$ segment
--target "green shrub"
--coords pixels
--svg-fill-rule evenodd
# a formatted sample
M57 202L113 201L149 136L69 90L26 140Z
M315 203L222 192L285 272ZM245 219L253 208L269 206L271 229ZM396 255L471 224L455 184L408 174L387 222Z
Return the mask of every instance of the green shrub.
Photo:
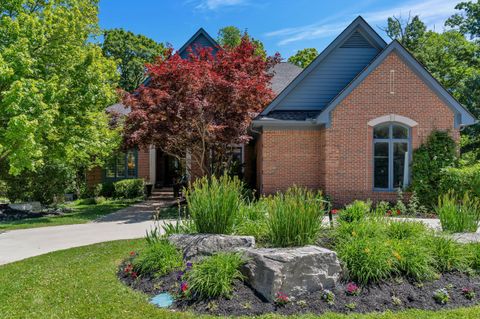
M420 242L418 237L412 235L412 238L407 240L395 240L393 244L395 248L393 255L395 258L395 270L401 275L410 279L419 281L431 279L435 276L435 271L432 265L433 261L432 257L427 247ZM414 231L410 233L419 235Z
M425 143L413 152L412 173L412 181L411 190L416 192L419 197L420 203L429 207L433 207L436 203L438 194L440 194L440 181L442 177L442 170L455 164L457 155L456 150L456 145L449 132L439 131L433 131Z
M346 273L349 279L363 285L371 283L375 283L388 278L392 275L393 271L394 258L392 254L392 250L387 241L380 237L368 238L357 237L349 241L344 242L336 248L338 255L340 259L346 267Z
M480 273L480 243L470 243L472 244L465 245L464 248L466 255L467 266L478 273Z
M246 203L240 206L238 217L235 227L235 231L234 232L236 235L253 236L255 237L257 243L263 243L267 241L268 235L267 212L267 203L268 199L262 198L259 200L254 202Z
M458 194L463 194L468 192L480 199L480 164L476 165L467 166L459 168L449 167L445 168L442 172L442 176L440 182L440 188L443 194L454 188Z
M405 239L419 238L424 235L427 231L426 227L423 223L419 222L394 221L393 221L391 221L388 226L387 231L388 237L392 239L396 239L400 240Z
M244 191L243 185L237 177L230 177L225 175L219 178L214 176L209 179L205 177L194 182L191 188L185 194L191 216L199 233L228 234L232 233L240 206L242 204Z
M340 220L347 222L351 222L360 220L366 217L367 215L371 210L371 203L370 201L364 202L365 201L356 200L351 204L347 205L340 213L339 216Z
M114 183L114 193L116 198L125 198L130 199L142 197L144 196L144 179L126 179Z
M132 262L134 270L140 275L146 275L163 276L176 269L182 267L183 263L183 258L181 253L171 244L165 240L160 240L148 245L145 250L140 252L136 258Z
M315 243L321 229L322 221L325 211L325 202L320 193L315 193L306 189L297 187L294 187L287 190L284 194L278 193L273 197L267 200L267 208L268 216L267 223L269 240L272 245L278 247L302 246Z
M388 238L384 235L386 235L388 225L385 219L375 219L367 219L350 222L340 222L338 226L335 228L334 233L335 241L339 243L346 241L353 240L356 238Z
M94 190L94 196L96 197L101 196L109 198L114 196L115 191L114 184L115 183L109 182L105 182L97 185L96 186Z
M443 231L456 232L475 232L477 231L480 218L480 199L471 197L467 192L461 199L457 197L453 191L450 191L446 194L439 197L438 204L435 209L440 219Z
M466 258L462 249L461 245L448 238L436 236L432 236L428 242L429 246L428 248L432 256L433 265L438 271L443 273L448 272L455 270L464 270L466 267Z
M241 266L245 262L240 254L236 253L219 253L204 259L194 266L190 273L188 273L187 278L191 291L198 297L202 299L216 298L221 296L226 297L231 297L233 286L235 280L242 280L243 276L240 271Z

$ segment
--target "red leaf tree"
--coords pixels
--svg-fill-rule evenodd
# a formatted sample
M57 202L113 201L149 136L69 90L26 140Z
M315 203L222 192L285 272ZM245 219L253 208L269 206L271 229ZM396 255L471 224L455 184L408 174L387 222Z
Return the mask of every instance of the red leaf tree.
M125 94L124 103L132 108L125 122L125 143L130 146L143 146L154 145L183 163L189 153L193 164L197 166L201 175L208 175L219 173L228 161L230 145L245 143L251 138L247 131L251 121L274 97L269 83L273 75L269 71L280 59L279 55L265 59L255 54L255 46L245 37L239 46L228 50L219 49L214 56L211 48L196 47L190 50L188 59L183 59L177 54L172 55L172 50L165 59L159 59L153 64L147 66L149 78L149 82L130 94Z

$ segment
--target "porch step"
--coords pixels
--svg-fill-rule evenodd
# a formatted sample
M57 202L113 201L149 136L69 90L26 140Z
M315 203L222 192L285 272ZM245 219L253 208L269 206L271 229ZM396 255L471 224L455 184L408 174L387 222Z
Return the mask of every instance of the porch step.
M151 200L173 200L175 199L173 195L173 189L171 188L155 188L154 190L153 188L152 195L148 198Z

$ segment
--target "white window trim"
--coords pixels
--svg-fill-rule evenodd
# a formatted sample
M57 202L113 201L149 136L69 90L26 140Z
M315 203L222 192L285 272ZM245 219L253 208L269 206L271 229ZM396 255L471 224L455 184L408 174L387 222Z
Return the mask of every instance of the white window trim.
M380 124L387 122L395 122L403 124L411 128L417 126L418 124L417 122L410 118L395 114L390 114L373 119L368 122L368 126L374 127Z

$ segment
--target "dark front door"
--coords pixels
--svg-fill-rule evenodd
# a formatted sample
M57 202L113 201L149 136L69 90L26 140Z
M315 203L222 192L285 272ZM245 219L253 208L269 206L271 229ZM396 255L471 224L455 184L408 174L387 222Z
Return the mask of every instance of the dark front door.
M177 163L176 159L168 155L161 151L162 150L157 149L156 158L156 187L168 187L172 186L177 173Z

